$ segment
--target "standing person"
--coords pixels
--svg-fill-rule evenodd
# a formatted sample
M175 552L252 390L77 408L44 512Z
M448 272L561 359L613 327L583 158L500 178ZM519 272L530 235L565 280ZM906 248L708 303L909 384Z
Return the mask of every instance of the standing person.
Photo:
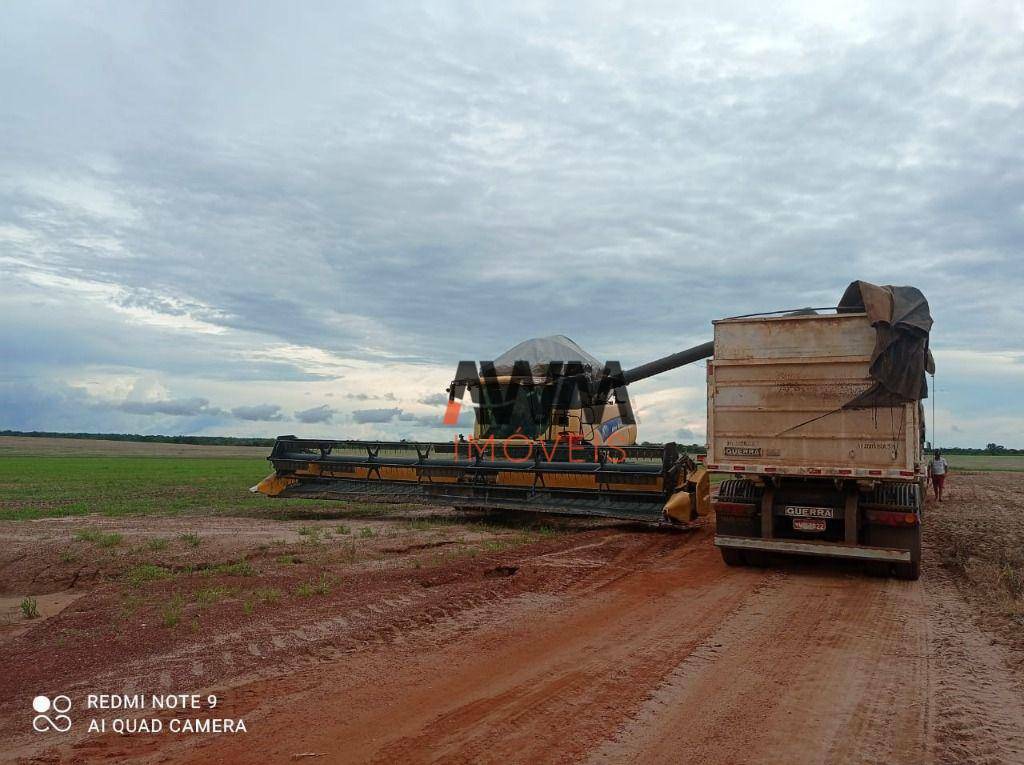
M948 463L942 456L941 451L935 450L933 459L929 463L928 470L932 483L934 492L938 501L942 503L944 482L948 469Z

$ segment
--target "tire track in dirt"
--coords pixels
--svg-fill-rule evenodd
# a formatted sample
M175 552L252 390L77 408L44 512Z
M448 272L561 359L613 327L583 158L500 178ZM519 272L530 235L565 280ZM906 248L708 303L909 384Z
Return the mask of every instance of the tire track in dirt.
M963 599L946 571L935 564L922 584L930 605L929 626L932 634L931 661L934 669L933 688L933 715L934 737L930 744L930 753L934 761L945 764L988 765L995 763L1024 763L1024 684L1020 675L1010 670L1010 653L997 640L976 626L976 615Z
M861 709L862 700L873 696L876 682L891 676L890 668L881 666L882 651L902 636L906 621L899 612L903 604L894 602L891 583L869 580L848 573L778 570L742 606L671 672L641 711L592 757L592 762L832 762L895 761L893 751L879 751L877 725L890 715L880 707L877 714ZM859 739L849 740L850 719L856 712L861 718ZM923 724L909 726L919 743Z

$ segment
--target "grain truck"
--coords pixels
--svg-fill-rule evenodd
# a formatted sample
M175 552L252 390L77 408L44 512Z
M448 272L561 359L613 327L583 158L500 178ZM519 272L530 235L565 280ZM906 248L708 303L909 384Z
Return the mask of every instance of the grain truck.
M879 287L863 282L852 283L835 312L802 311L788 314L743 316L714 322L714 359L707 367L708 466L710 472L727 474L713 503L716 519L716 542L727 565L762 564L768 554L781 553L865 560L872 569L915 580L920 571L922 499L926 466L922 455L924 432L921 400L927 393L924 371L933 369L928 347L931 320L926 299L911 287Z

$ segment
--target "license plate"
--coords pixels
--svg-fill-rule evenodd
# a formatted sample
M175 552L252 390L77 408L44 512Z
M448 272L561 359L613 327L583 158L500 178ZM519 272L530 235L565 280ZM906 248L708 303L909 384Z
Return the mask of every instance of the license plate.
M797 518L813 518L832 519L836 516L834 508L824 507L796 506L786 506L783 513L787 516Z
M822 520L814 520L810 519L794 518L792 522L794 530L808 532L821 532L826 530L826 521Z

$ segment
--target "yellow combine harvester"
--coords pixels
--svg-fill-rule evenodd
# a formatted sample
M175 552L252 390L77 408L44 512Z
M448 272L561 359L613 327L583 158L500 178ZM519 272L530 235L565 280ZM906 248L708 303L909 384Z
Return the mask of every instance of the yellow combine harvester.
M688 523L711 510L708 472L673 443L655 447L635 446L636 427L626 389L631 383L712 356L713 346L710 342L623 372L615 365L603 366L568 339L560 336L523 342L481 370L464 362L449 388L449 414L459 411L459 396L468 390L477 406L473 437L441 443L335 441L279 436L269 458L276 471L255 488L266 496L366 500L596 516L675 524Z

